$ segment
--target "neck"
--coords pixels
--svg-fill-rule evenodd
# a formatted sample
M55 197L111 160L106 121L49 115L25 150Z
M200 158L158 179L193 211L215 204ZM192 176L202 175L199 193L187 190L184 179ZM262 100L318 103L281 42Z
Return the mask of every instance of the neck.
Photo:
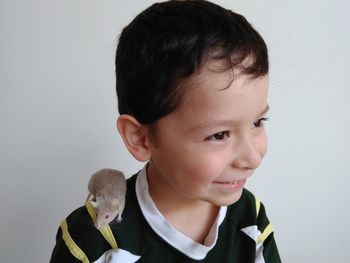
M150 176L149 169L147 171L147 178L149 189L149 193L153 201L158 209L165 218L175 229L191 238L195 241L203 244L205 239L206 238L216 219L220 208L208 202L187 197L176 192L170 187L166 187L167 183L163 178L155 176Z

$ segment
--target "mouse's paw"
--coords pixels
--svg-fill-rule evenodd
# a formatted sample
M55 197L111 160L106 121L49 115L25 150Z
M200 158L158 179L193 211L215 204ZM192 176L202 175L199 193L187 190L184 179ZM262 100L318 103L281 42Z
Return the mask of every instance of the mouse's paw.
M122 221L122 218L120 213L115 220L119 223Z

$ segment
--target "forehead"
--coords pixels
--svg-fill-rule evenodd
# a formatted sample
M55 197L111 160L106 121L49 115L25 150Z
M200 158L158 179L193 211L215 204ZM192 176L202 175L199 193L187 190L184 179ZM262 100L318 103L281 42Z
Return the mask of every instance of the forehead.
M228 70L224 71L220 70L220 64L213 63L205 65L201 71L194 74L183 82L182 86L184 94L179 108L176 110L180 113L191 114L201 117L215 118L215 114L228 115L227 117L240 113L253 114L266 108L267 104L268 82L268 75L257 78L252 78L252 76L244 75L240 74L239 71L234 71Z

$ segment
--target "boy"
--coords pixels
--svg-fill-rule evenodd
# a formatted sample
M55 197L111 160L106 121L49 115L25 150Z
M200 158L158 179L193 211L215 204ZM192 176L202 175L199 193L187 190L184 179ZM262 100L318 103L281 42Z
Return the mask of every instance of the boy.
M171 1L155 4L138 15L122 32L117 49L116 60L117 91L120 116L116 125L129 152L139 161L147 161L145 167L137 174L128 179L125 210L122 223L113 222L100 233L94 226L94 211L89 203L75 211L63 222L57 234L57 242L50 262L236 262L242 263L257 262L281 262L274 240L272 227L266 216L264 207L255 196L243 188L248 178L260 164L266 152L267 142L263 123L266 119L268 83L268 58L266 45L261 37L242 16L209 2L196 0L192 1Z

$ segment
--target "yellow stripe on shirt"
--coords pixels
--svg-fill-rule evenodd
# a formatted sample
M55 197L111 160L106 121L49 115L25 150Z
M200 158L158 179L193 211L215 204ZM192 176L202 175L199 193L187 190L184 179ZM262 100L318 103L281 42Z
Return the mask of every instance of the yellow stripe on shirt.
M74 241L70 235L68 230L68 226L65 218L61 224L60 226L62 231L62 238L73 256L84 263L89 263L89 261L86 255L79 247Z
M269 225L265 228L263 232L257 239L257 243L260 244L258 243L263 243L268 236L273 232L273 227L271 223L269 223Z
M259 199L260 198L258 198L254 196L255 197L256 209L256 217L258 218L259 213L260 211L261 203Z

